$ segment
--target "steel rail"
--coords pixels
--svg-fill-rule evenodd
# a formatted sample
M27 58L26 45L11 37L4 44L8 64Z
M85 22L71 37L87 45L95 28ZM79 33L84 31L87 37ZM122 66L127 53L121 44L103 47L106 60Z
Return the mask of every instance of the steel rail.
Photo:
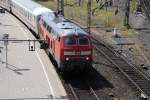
M86 80L85 83L85 85L86 83L90 91L90 95L92 92L92 96L94 96L96 100L100 100L98 96L94 90L89 84ZM67 83L75 99L76 100L80 100L78 97L76 91L78 90L75 91L71 84L68 82ZM79 89L79 91L80 91L80 90ZM79 94L79 96L80 96L80 95Z
M79 100L79 99L74 90L70 83L67 83L75 99L75 100Z
M90 90L94 96L95 96L96 100L100 100L98 96L94 90L89 84L90 83L86 81L86 83L87 83Z

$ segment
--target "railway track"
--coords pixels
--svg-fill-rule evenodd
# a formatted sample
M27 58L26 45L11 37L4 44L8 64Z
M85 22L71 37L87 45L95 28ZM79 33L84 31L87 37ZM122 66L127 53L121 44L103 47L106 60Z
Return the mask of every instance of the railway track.
M95 90L94 92L94 89L86 82L81 82L84 83L84 87L85 89L84 90L82 89L77 88L73 87L69 82L68 85L75 99L76 100L100 100L99 96L97 94Z
M67 84L69 88L74 99L72 100L112 100L107 96L106 95L106 94L101 91L98 90L100 89L95 89L90 82L91 81L87 79L87 77L85 78L84 76L84 78L73 81L72 80L67 82ZM76 86L75 86L72 84L80 85L80 88Z
M96 50L104 56L108 60L120 70L133 84L135 86L136 86L137 89L148 98L150 98L150 79L146 76L139 70L138 71L137 67L128 62L126 59L117 52L115 51L103 42L101 41L99 41L93 38L93 44Z
M68 73L61 75L60 74L60 79L61 79L64 86L67 92L68 96L70 100L113 100L113 97L109 96L107 92L102 89L103 88L113 88L112 84L110 83L102 76L92 67L91 67L90 71L84 71L83 75L82 73L78 74L80 73Z

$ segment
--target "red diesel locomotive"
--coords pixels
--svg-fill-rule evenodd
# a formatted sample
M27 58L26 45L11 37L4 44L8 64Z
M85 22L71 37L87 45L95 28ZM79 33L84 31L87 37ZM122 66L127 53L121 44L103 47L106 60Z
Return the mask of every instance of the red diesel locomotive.
M84 70L92 65L92 49L93 49L90 35L78 26L75 24L67 20L60 16L56 16L56 18L52 20L50 18L52 17L48 14L46 14L42 16L39 23L39 28L40 38L46 40L49 46L49 51L52 56L56 61L58 66L58 69L62 71L67 70L72 70L77 69Z
M92 44L90 35L78 26L75 24L65 19L64 17L60 16L56 16L56 14L50 9L44 7L38 4L31 0L0 0L0 6L6 9L19 18L23 22L35 33L36 33L36 36L40 36L40 38L46 40L46 45L48 45L48 50L57 63L58 67L58 69L62 71L67 70L69 71L75 69L80 69L85 70L90 67L91 67L92 61Z

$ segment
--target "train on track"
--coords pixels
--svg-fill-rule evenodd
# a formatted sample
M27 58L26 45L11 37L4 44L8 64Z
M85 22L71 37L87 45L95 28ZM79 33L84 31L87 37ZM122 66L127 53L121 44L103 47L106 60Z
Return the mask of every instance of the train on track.
M57 63L57 66L60 71L71 70L77 69L78 70L85 70L91 66L93 59L92 57L93 53L93 48L91 38L91 36L85 31L80 27L72 22L66 19L62 16L57 14L53 11L52 10L42 6L31 0L0 0L0 6L8 11L14 15L19 19L41 39L45 39L45 42L41 44L46 44L48 48L46 49L48 50L50 55L54 58Z

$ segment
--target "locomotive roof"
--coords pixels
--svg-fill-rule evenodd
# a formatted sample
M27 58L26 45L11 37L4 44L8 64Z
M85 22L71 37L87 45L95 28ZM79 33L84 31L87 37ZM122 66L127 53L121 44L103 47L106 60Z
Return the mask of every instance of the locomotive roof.
M42 18L46 23L54 29L55 32L56 30L57 34L59 34L60 36L75 35L79 35L79 34L83 35L81 34L88 35L88 33L86 32L81 28L72 22L68 20L64 19L65 18L61 16L55 17L55 19L51 21L50 18L52 16L48 16L44 15Z
M11 0L16 3L22 7L35 15L38 15L42 13L49 12L53 12L53 11L47 8L40 5L40 4L33 2L35 1L29 0Z

